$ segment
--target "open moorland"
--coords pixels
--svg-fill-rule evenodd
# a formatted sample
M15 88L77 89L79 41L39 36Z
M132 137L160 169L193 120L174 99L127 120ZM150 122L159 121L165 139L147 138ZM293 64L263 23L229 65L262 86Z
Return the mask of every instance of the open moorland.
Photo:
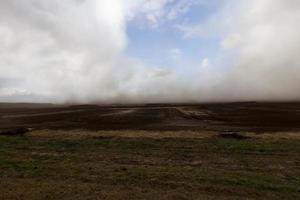
M0 129L6 129L20 127L28 127L36 129L67 130L81 129L88 130L169 130L175 131L178 130L201 130L223 131L227 130L259 132L272 131L296 131L300 130L300 103L260 103L251 102L247 103L211 104L182 105L178 104L128 105L101 106L91 105L62 106L47 104L0 104Z
M170 200L235 199L300 199L300 103L250 103L214 104L181 105L177 104L129 105L120 105L102 106L88 105L66 106L46 104L0 104L0 199L37 199L105 199L109 200L162 199Z

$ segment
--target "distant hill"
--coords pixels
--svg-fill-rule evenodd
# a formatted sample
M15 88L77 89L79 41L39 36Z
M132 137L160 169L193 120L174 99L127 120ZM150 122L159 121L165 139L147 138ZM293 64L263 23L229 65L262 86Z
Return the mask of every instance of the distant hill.
M21 108L45 108L54 107L58 107L59 105L47 103L8 103L4 102L6 103L0 103L0 107L1 109L5 109L8 108L6 109Z

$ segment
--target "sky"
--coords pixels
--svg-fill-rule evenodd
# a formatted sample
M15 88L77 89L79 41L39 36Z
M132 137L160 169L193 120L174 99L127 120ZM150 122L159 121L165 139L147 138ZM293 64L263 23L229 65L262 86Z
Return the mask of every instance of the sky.
M300 4L299 0L124 0L0 0L0 101L5 102L92 103L146 103L256 101L291 101L300 100L300 56Z

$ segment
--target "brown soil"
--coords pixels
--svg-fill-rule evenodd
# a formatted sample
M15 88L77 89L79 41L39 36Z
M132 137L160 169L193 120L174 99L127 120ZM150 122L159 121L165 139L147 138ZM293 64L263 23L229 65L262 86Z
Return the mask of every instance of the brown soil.
M116 105L106 106L86 105L66 106L46 104L0 104L0 130L22 127L38 129L67 130L77 129L96 130L192 130L197 131L201 130L220 131L250 131L254 132L279 131L296 131L300 130L300 103L256 103L251 103L210 104L182 105L165 104L139 105Z

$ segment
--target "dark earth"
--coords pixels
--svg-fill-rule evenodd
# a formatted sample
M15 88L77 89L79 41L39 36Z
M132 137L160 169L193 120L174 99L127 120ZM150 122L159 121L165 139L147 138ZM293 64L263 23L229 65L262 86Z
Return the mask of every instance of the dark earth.
M140 105L114 105L110 106L82 105L71 106L63 105L41 104L0 104L0 129L23 128L62 130L82 129L89 130L202 130L225 131L250 131L254 132L275 131L295 131L300 130L300 103L263 103L248 102L244 103L212 104L182 104L162 104Z
M214 104L163 104L141 105L63 105L41 104L0 104L0 200L96 200L254 200L293 200L300 199L300 103L267 103L246 102L242 103Z

